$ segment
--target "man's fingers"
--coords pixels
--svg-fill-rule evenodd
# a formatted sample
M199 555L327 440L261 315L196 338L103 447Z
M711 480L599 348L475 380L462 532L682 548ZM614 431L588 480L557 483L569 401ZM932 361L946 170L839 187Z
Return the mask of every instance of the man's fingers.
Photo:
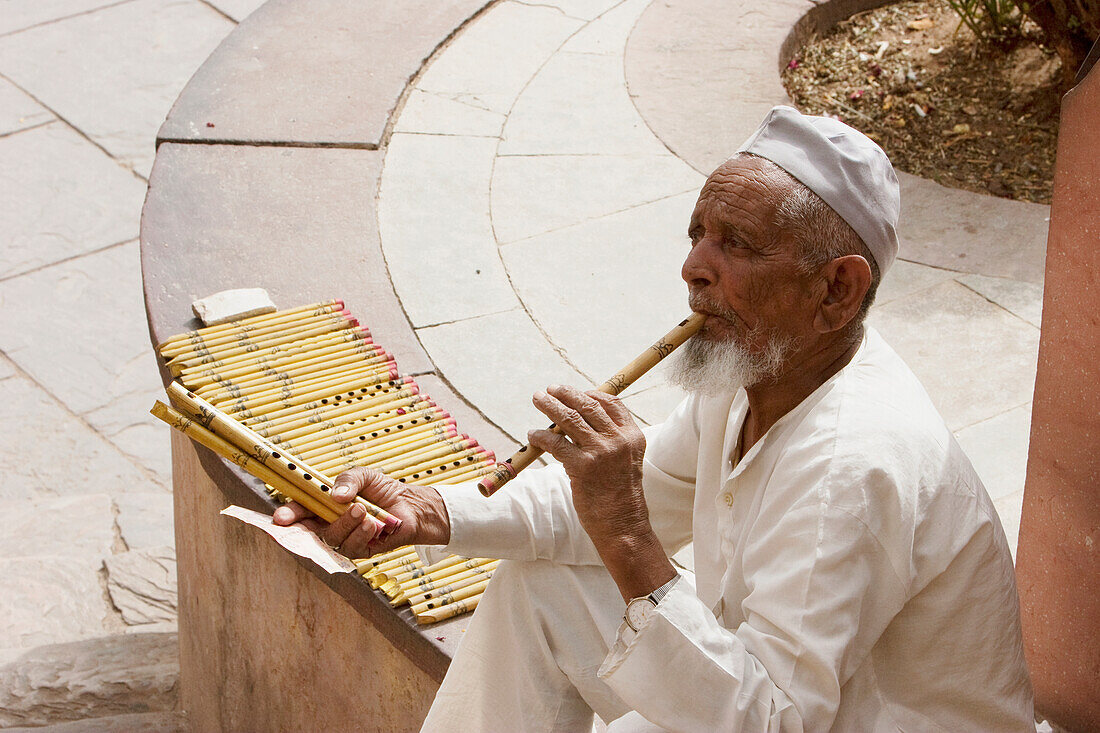
M321 531L320 536L326 543L333 547L341 548L346 554L352 548L345 548L350 538L358 533L360 535L357 539L364 545L378 533L380 523L372 517L368 517L363 506L354 503L348 510Z
M602 402L593 398L591 392L584 392L568 386L552 385L546 391L568 407L576 410L589 426L598 432L605 433L615 430L616 423L609 417Z
M534 394L532 400L537 409L550 418L559 430L579 445L583 446L590 443L596 432L579 411L565 404L556 397L546 392L540 391Z
M608 417L618 426L633 425L635 421L633 416L620 399L616 396L593 390L585 394L600 403Z
M294 523L313 516L312 513L296 502L292 501L276 509L273 515L274 524L281 526L287 526Z
M333 498L342 503L350 503L357 495L365 498L377 504L384 505L388 503L390 484L394 482L378 470L367 468L355 468L342 473L336 478L332 492Z
M540 429L529 431L527 435L529 444L551 455L563 463L567 463L575 456L583 452L564 435L548 430Z

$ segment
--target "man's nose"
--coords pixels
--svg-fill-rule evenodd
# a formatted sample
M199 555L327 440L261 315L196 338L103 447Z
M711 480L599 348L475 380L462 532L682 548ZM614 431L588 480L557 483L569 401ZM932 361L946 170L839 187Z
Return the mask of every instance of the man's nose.
M716 277L712 261L713 254L713 245L704 237L691 247L682 265L681 274L683 280L693 289L706 287L715 283Z

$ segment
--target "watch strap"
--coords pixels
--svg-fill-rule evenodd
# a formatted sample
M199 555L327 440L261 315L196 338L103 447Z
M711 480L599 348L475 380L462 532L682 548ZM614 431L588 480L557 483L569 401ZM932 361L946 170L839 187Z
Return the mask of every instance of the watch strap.
M663 598L668 594L680 579L680 575L676 574L673 578L646 596L657 606Z

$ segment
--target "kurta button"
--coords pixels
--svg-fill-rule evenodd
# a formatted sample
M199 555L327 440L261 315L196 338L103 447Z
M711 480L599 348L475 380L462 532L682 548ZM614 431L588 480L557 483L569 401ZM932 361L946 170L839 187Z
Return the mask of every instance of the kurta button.
M732 507L734 502L732 492L725 492L722 496L723 501L728 508Z

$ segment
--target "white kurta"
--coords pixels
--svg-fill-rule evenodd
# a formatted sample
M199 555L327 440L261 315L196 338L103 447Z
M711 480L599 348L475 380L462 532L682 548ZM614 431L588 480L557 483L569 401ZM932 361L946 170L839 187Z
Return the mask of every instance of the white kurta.
M870 330L853 361L775 424L734 467L731 460L748 404L743 390L724 398L688 398L665 423L647 431L644 486L652 523L669 554L693 540L697 587L680 582L636 636L623 625L598 674L624 702L654 724L676 730L1033 731L1032 694L1024 660L1012 559L994 508L972 467L914 375L876 333ZM447 549L462 554L585 565L601 563L573 510L568 483L559 467L525 473L488 501L471 484L441 488L450 514L453 539Z

